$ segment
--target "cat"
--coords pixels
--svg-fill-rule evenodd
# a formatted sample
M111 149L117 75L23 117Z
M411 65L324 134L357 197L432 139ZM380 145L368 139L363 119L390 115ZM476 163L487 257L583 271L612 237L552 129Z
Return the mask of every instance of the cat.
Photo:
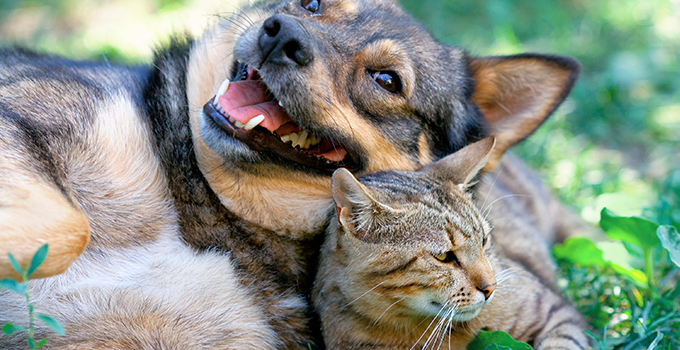
M474 186L473 179L487 162L495 143L493 136L468 146L418 171L384 171L363 176L360 182L346 169L336 170L332 178L332 191L336 206L336 213L327 230L313 293L313 302L320 316L323 335L328 349L464 349L480 330L503 330L518 340L530 343L537 349L584 349L589 345L581 315L551 288L550 282L532 273L519 262L501 253L491 238L492 227L475 203L469 189ZM503 231L505 242L521 232ZM545 261L546 268L550 270L551 262Z

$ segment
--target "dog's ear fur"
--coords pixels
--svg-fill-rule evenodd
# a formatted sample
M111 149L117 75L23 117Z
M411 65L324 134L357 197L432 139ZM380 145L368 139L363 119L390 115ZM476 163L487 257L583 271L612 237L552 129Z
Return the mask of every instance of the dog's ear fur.
M578 62L571 58L559 56L550 56L534 54L523 54L514 56L500 57L474 58L470 60L470 72L475 82L472 97L489 126L489 134L496 137L496 145L484 170L492 170L497 164L500 158L507 149L528 136L547 119L547 118L567 96L574 84L580 69Z

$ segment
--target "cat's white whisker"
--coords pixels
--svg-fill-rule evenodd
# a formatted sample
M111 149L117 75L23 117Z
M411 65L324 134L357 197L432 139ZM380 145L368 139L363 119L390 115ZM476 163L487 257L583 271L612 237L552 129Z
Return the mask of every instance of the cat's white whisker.
M482 208L486 205L485 204L497 181L503 171L505 167L505 164L503 164L501 168L499 170L488 192L486 196L484 201L480 207Z
M423 332L421 336L417 339L415 343L410 349L411 350L412 350L417 346L420 341L425 335L432 325L437 319L437 318L441 312L445 310L445 308L449 305L449 301L447 301L442 307L439 311L433 318L433 319L428 326Z
M423 348L425 348L429 345L431 340L433 340L432 345L436 342L439 332L443 330L442 325L448 318L452 317L456 310L456 307L452 307L451 309L448 309L448 305L452 302L448 301L442 308L442 310L446 310L445 316L441 317L434 329L428 338Z
M345 309L345 308L363 297L372 291L376 288L388 281L386 280L382 282L373 287L361 295L344 306L339 310L341 310Z
M407 297L402 297L402 298L393 303L389 306L383 312L376 320L373 324L370 329L372 329L378 322L388 310L398 303L404 300Z
M526 197L531 198L531 196L530 195L522 194L510 194L499 197L492 202L485 208L482 210L482 214L486 220L488 216L492 209L493 204L503 199L509 198L520 197Z

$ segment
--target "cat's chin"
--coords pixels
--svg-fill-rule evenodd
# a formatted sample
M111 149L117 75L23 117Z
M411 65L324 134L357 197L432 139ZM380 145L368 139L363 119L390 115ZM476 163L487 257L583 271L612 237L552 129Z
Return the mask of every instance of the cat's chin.
M483 308L479 307L478 308L471 310L460 310L454 313L451 317L454 321L459 322L466 322L471 320L477 317Z

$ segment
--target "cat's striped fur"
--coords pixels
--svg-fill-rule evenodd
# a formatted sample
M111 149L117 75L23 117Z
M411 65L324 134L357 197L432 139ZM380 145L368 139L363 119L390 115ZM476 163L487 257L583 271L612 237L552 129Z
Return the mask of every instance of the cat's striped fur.
M324 338L329 349L464 349L480 329L506 331L519 340L531 343L537 349L582 349L588 346L582 318L552 287L552 282L534 274L526 267L527 261L517 260L505 251L514 251L515 247L498 247L501 243L517 239L521 242L526 236L525 231L503 231L504 238L490 240L491 227L475 204L472 194L468 192L469 182L486 162L494 141L486 138L418 172L396 171L383 172L363 177L360 184L349 172L338 170L333 178L333 191L337 207L337 220L333 220L328 231L313 298L321 315ZM541 255L527 257L536 269L552 270L550 260L541 261ZM502 206L519 206L511 199ZM504 194L496 191L492 198L501 198ZM535 244L544 246L545 239Z

